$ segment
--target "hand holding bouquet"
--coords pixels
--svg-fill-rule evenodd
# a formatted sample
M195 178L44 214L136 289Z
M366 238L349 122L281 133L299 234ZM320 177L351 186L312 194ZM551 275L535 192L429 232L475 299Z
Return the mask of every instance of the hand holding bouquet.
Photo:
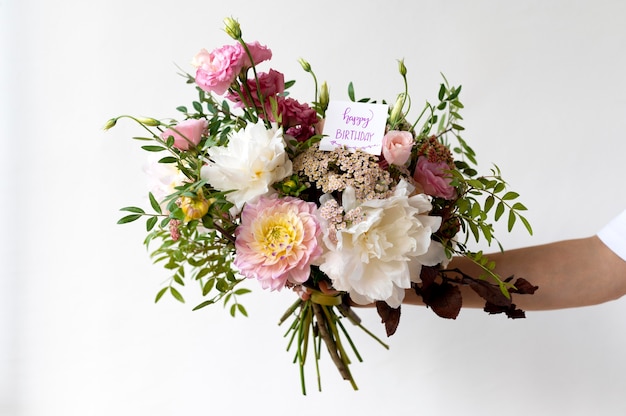
M405 62L399 61L399 71L406 88L384 110L383 130L378 138L381 151L373 153L360 146L335 145L329 150L321 145L334 133L325 131L324 124L331 101L326 83L319 84L310 64L301 58L302 69L313 77L316 98L310 104L297 101L287 93L293 82L285 82L283 74L273 68L261 73L260 65L270 60L273 52L262 44L244 42L238 21L225 19L225 30L236 41L209 52L203 49L194 57L195 75L184 74L188 83L195 84L198 95L191 108L179 106L179 119L162 119L121 116L111 119L104 128L111 128L123 117L136 121L149 134L134 139L146 142L141 148L160 157L150 173L156 185L148 195L153 213L134 206L122 208L127 214L118 222L128 223L145 217L147 230L146 245L153 246L152 257L172 273L170 282L157 293L157 302L166 292L184 302L180 287L190 280L198 282L205 299L194 310L219 302L229 306L231 315L248 315L239 298L251 290L238 286L245 279L256 279L264 290L293 290L296 300L279 321L288 324L287 335L301 374L305 394L304 364L312 355L316 363L322 356L322 341L342 376L357 388L349 369L351 353L361 359L344 322L349 321L384 343L360 324L351 304L375 304L389 336L396 331L405 290L414 290L435 313L444 318L456 318L462 306L460 285L467 285L485 299L485 311L517 318L525 316L512 301L512 293L532 294L536 288L523 279L502 278L494 272L495 264L481 253L469 250L468 240L496 242L491 221L507 219L509 231L519 220L531 233L531 227L520 213L526 209L515 192L508 191L497 167L487 176L478 176L474 152L462 137L460 90L444 80L439 87L436 104L427 103L414 122L409 120L410 100ZM453 256L467 256L482 268L483 274L475 277L446 267ZM366 98L357 100L351 83L347 92L352 103L382 105ZM365 119L352 117L352 125L365 124Z

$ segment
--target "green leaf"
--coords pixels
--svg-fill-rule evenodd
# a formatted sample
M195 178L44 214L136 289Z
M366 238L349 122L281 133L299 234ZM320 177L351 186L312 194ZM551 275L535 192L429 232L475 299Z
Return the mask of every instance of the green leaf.
M199 280L210 273L210 269L208 268L204 268L200 270L195 277L196 280Z
M159 213L160 215L162 212L161 207L159 203L151 192L149 192L149 198L151 205L155 212Z
M500 182L495 186L494 191L494 193L498 193L504 190L506 186L504 182Z
M161 146L151 145L145 145L140 147L143 148L141 149L151 152L158 152L166 150L165 148Z
M235 295L241 295L246 294L251 292L251 290L246 288L241 288L235 291L234 292Z
M167 164L175 163L178 161L175 157L171 156L167 156L162 158L158 161L158 163Z
M203 297L204 296L206 296L213 288L215 284L216 279L210 279L203 285L202 290Z
M239 311L243 316L248 317L248 314L244 306L240 304L237 304L237 307Z
M460 131L465 130L465 128L458 124L453 123L452 126L452 128Z
M462 86L457 87L459 88L454 88L452 89L452 93L446 98L448 101L455 100L461 92Z
M445 96L446 88L444 84L443 83L439 85L441 86L440 87L438 93L438 100L442 102Z
M524 211L528 209L522 204L523 203L517 202L513 205L512 209L520 211Z
M145 212L142 208L131 206L127 207L125 207L120 209L120 211L125 211L142 214L145 214Z
M471 232L473 235L476 241L478 242L480 239L479 233L477 225L473 222L469 222L468 224Z
M503 195L501 199L504 200L510 200L515 199L519 197L519 194L515 192L511 191L510 191Z
M495 198L491 195L489 195L486 199L484 205L484 212L487 213L488 213L493 206L495 202Z
M510 232L512 230L516 220L516 216L514 211L510 210L512 211L509 211L508 222L508 231Z
M195 311L205 307L211 305L215 303L215 301L211 299L203 302L199 304L192 309L192 311Z
M354 102L355 100L355 96L354 87L352 82L350 82L348 86L348 94L350 101Z
M173 287L171 286L169 286L169 290L173 297L182 303L185 303L183 296Z
M138 214L133 214L124 217L118 220L117 224L124 224L129 223L135 221L140 218L141 218L142 215Z
M202 106L200 102L194 101L192 104L194 108L198 113L202 113Z
M533 231L531 226L528 220L524 217L520 215L519 217L526 229L530 235L533 235Z
M161 299L164 294L168 289L168 287L164 287L158 292L155 298L155 303L156 303Z
M505 205L500 201L497 205L494 218L497 222L504 212L505 208Z
M159 219L155 216L148 218L146 222L146 229L148 232L152 230L156 224L158 220Z
M217 290L223 293L229 290L230 285L229 285L227 280L223 279L218 279L216 285Z

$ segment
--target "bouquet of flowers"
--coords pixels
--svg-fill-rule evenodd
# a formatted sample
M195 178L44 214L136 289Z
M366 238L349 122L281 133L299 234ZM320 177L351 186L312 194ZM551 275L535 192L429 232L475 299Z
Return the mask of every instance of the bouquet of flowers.
M122 208L125 213L119 224L146 219L146 241L154 261L172 272L170 281L156 294L156 302L167 292L183 303L180 287L190 280L197 282L205 299L194 310L219 302L229 307L231 315L248 315L240 300L250 289L239 286L245 279L256 279L262 288L272 291L293 290L295 301L279 321L288 324L286 337L300 369L302 390L305 394L304 363L312 356L318 373L323 344L343 378L357 388L349 368L351 354L361 359L344 322L356 325L386 347L385 343L362 326L352 306L374 304L390 337L397 329L405 291L411 290L421 297L425 305L444 318L456 318L462 306L460 286L465 284L485 299L485 312L503 313L512 318L525 317L512 301L512 294L532 294L536 288L524 279L502 278L494 271L495 264L479 251L468 249L469 240L495 242L493 222L507 218L509 232L519 221L532 233L517 193L508 190L497 166L486 176L478 175L474 151L462 137L460 89L442 80L435 103L427 103L414 122L408 119L411 105L404 61L399 61L399 72L406 88L389 103L356 98L352 83L348 87L349 101L331 101L326 83L319 84L309 62L299 59L302 69L313 77L316 98L309 104L290 97L284 75L273 68L261 73L259 66L272 58L272 51L258 42L245 42L238 21L227 17L224 30L235 41L210 52L203 49L194 57L195 74L182 74L190 85L194 83L199 97L190 106L177 106L178 119L159 119L121 115L108 121L104 129L112 128L122 117L132 119L145 129L142 148L159 159L148 172L156 185L148 194L152 212L133 206ZM484 273L471 277L461 270L446 268L452 256L468 256Z

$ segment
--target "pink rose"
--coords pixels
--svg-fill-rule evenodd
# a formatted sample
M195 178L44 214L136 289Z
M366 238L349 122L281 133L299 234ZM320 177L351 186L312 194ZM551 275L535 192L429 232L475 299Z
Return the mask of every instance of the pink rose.
M197 85L206 92L213 92L219 95L224 94L235 80L243 66L244 62L244 51L240 44L235 45L226 45L220 48L214 50L210 53L203 49L194 57L192 64L197 67L195 80Z
M413 177L421 186L426 194L431 196L443 198L449 200L456 198L456 189L450 185L452 177L448 172L451 167L445 162L430 162L426 156L419 156Z
M259 42L255 42L251 44L246 44L251 55L254 65L258 65L260 63L268 60L272 58L272 53L270 49L263 45L259 44ZM243 65L245 67L251 67L252 63L248 55L244 52Z
M409 159L414 142L412 134L406 131L391 130L383 137L382 149L382 153L385 159L389 164L404 165Z
M198 145L202 137L208 126L208 122L203 119L189 119L179 123L175 126L167 129L161 133L161 139L166 140L171 136L175 137L173 146L180 150L187 150L191 147L194 147Z

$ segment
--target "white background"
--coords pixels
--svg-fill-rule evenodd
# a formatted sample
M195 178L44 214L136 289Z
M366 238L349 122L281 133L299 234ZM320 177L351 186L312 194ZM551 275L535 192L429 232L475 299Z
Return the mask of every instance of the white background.
M621 415L626 413L626 299L582 309L528 313L527 320L513 320L465 309L456 321L443 321L421 307L405 307L398 333L390 339L390 352L353 330L365 362L352 365L360 390L354 393L325 359L322 394L315 391L311 369L308 397L300 394L298 373L276 321L294 295L265 293L258 289L244 301L251 317L233 319L219 306L192 313L196 288L191 284L185 294L193 300L183 305L169 298L154 306L153 297L168 274L151 264L143 244L143 224L116 226L122 205L146 205L145 153L129 138L142 130L127 122L106 133L100 129L108 118L125 113L163 118L176 116L175 106L189 104L196 94L177 74L176 64L191 72L190 59L201 48L213 49L231 41L222 30L222 18L232 16L240 19L246 40L265 43L274 51L273 67L298 80L292 96L310 102L313 84L296 61L301 56L310 61L320 79L329 81L333 98L345 99L348 81L355 81L357 96L393 100L402 87L395 60L405 57L415 106L436 97L441 71L453 84L462 84L466 135L486 173L495 162L526 205L536 234L529 237L522 228L498 236L506 249L593 234L626 206L623 178L626 116L626 3L619 1L335 1L297 2L289 1L109 0L0 0L1 82L1 154L0 413L4 416L331 414L456 415ZM359 312L369 327L382 336L383 330L373 309Z

